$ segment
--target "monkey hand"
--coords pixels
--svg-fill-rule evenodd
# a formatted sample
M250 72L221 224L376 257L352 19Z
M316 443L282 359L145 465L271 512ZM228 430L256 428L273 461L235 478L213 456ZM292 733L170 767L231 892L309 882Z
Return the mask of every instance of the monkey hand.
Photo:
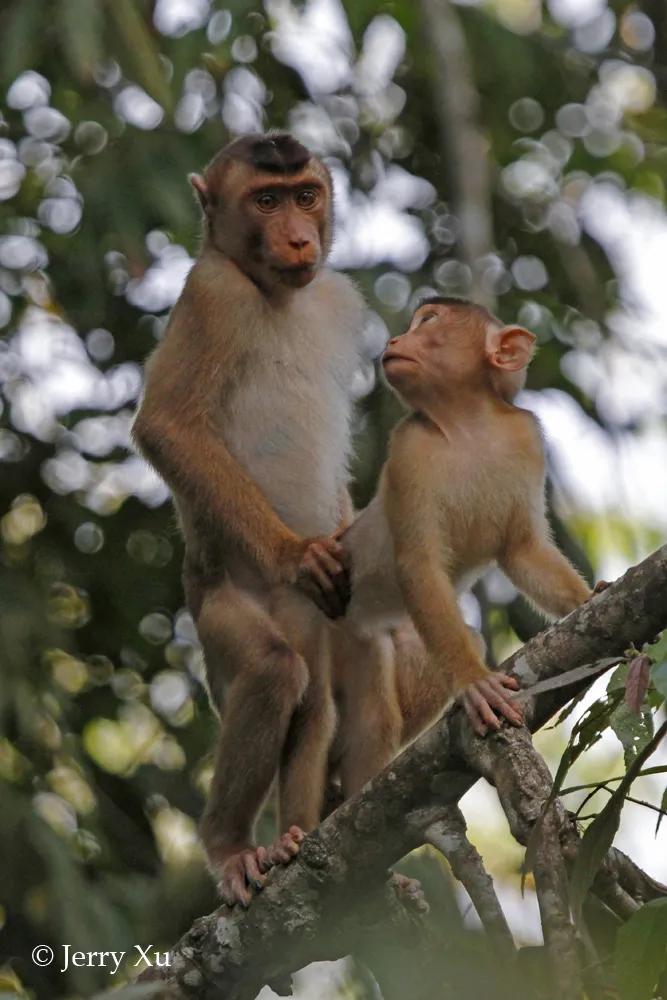
M516 679L502 673L489 671L483 677L467 686L460 694L460 699L473 728L478 735L484 736L489 729L498 730L501 724L496 712L500 713L515 726L521 726L524 722L522 708L508 697L507 690L518 691L519 685Z
M344 614L350 595L349 567L342 546L335 537L323 536L304 540L301 544L301 553L296 575L296 586L311 598L328 617L334 619L340 617Z

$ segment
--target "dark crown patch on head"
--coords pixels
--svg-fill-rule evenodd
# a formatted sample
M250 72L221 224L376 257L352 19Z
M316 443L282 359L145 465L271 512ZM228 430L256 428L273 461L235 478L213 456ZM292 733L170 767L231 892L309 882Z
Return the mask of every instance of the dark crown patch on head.
M272 172L294 172L303 168L310 159L310 153L304 146L288 134L265 137L254 144L252 151L253 164L258 168Z
M249 135L241 138L230 144L223 152L225 159L234 159L247 162L259 170L271 173L294 173L299 171L312 159L308 149L286 132L264 135Z
M463 306L481 308L470 299L461 296L447 295L431 295L420 299L417 308L427 305L440 305Z

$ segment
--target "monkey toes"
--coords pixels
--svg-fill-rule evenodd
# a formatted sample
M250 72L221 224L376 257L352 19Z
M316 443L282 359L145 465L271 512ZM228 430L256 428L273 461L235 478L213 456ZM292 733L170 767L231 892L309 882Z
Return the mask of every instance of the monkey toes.
M267 850L267 855L269 866L288 863L299 853L301 845L306 836L303 830L297 826L291 826L288 831L282 834Z
M394 872L392 872L389 882L395 893L398 900L410 911L423 914L428 913L430 908L424 893L420 882L416 879Z
M298 826L291 826L287 832L283 834L269 847L247 847L229 856L220 867L219 892L224 902L231 906L239 904L247 908L253 897L253 891L259 891L265 886L267 872L274 866L289 863L299 852L301 844L305 838L305 834Z
M224 902L231 906L238 904L248 906L252 898L252 889L259 890L263 888L266 878L266 873L271 866L268 860L268 849L260 846L256 848L250 847L241 850L229 856L222 864L220 868L219 892Z

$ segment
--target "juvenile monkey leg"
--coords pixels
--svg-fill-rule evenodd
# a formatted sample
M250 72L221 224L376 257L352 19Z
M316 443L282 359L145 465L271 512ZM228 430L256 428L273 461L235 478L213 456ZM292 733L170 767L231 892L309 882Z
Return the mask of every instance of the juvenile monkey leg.
M355 794L393 759L399 751L403 722L397 686L394 645L389 635L382 635L367 639L346 636L341 642L345 645L336 651L337 657L344 656L344 698L341 721L343 747L340 768L343 793L346 799Z

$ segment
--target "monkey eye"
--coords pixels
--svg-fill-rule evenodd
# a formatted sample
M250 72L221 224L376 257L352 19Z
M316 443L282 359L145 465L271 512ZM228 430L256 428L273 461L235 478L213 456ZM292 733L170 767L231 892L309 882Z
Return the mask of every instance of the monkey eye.
M305 189L298 192L296 196L296 202L298 206L305 209L309 209L314 207L318 200L318 195L316 191L312 189Z
M260 211L265 212L270 212L275 210L279 205L279 200L276 195L268 192L263 192L255 197L255 204Z

